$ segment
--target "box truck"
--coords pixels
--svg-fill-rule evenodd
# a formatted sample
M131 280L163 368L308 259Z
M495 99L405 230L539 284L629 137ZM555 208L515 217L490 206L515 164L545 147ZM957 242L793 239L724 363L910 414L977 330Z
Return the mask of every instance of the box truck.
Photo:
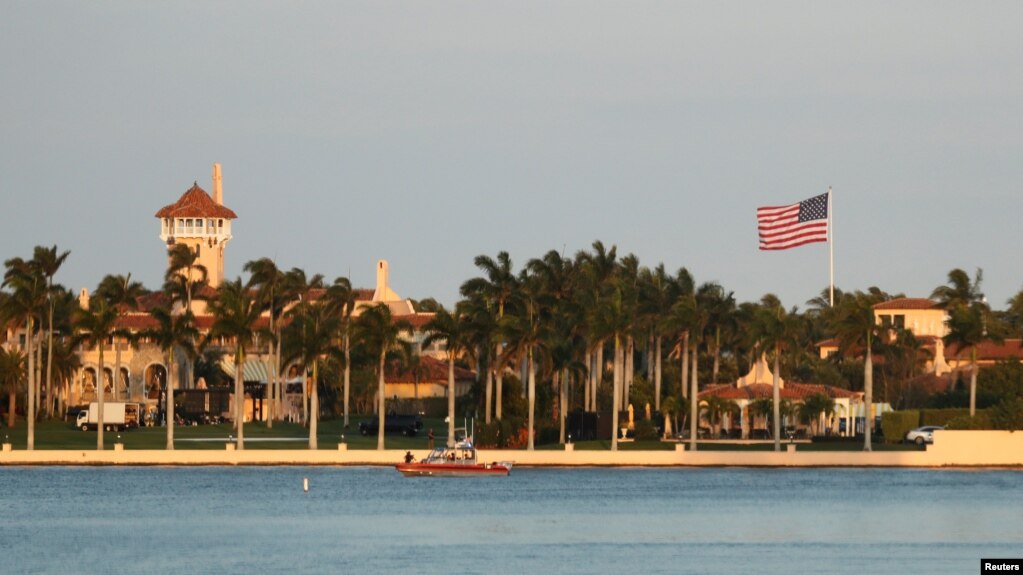
M111 402L104 402L104 429L108 431L117 430L119 431L139 426L141 421L142 409L139 403ZM79 412L75 426L83 431L98 430L98 403L94 402L89 405L88 409Z

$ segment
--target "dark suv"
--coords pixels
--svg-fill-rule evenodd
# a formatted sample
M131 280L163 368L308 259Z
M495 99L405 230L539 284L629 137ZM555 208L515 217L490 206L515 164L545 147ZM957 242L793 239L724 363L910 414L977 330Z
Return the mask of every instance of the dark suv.
M389 414L385 416L385 425L384 429L385 433L399 432L404 436L415 436L422 428L423 424L420 415ZM378 433L379 420L376 416L372 418L359 422L359 432L364 436Z

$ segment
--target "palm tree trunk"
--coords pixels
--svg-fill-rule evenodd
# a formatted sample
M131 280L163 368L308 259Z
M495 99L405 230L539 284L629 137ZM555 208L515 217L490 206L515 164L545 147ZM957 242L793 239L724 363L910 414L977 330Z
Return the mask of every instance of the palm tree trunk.
M660 411L662 376L661 353L662 355L662 343L663 337L659 334L655 339L655 349L653 358L654 364L655 403L655 410Z
M119 392L118 390L120 381L121 355L120 344L115 336L114 340L115 362L112 390L112 400L116 402L119 400Z
M566 428L566 416L568 377L566 369L553 375L555 379L554 383L558 386L559 392L559 443L565 444Z
M102 339L98 343L98 372L96 392L97 402L97 450L104 450L104 402L105 384L104 361L104 351Z
M689 371L688 367L689 359L689 333L687 330L683 335L683 345L681 357L682 364L681 371L681 390L683 398L689 398L689 387L688 383Z
M484 416L486 424L490 424L492 412L491 407L493 404L493 372L489 366L486 367L485 395Z
M34 366L33 339L34 324L31 317L27 320L26 349L28 358L27 397L27 411L26 415L27 423L27 450L34 450L35 418L35 400L34 389L35 385L34 378L35 373Z
M623 374L624 382L623 397L621 407L627 407L630 403L632 382L633 383L635 365L634 357L635 353L635 342L633 336L629 335L626 340L626 344L624 352Z
M344 351L345 365L343 379L343 395L344 427L347 429L349 425L350 386L350 339L346 332L344 339Z
M528 419L528 428L527 450L530 451L534 450L535 440L534 441L535 431L535 369L533 348L530 346L527 353L527 383Z
M455 392L454 363L455 355L454 351L449 349L448 358L448 434L447 445L451 448L455 443Z
M616 334L615 338L613 376L612 405L612 434L611 451L617 451L618 447L619 419L619 410L620 388L621 384L620 377L620 364L622 360L622 347L620 337Z
M780 378L779 372L780 366L780 345L775 344L775 348L774 369L772 385L773 419L774 449L777 453L781 450L780 445Z
M500 421L502 418L502 407L503 385L503 357L502 359L499 353L496 357L497 359L495 366L495 418Z
M16 417L16 407L17 391L13 386L8 395L8 402L7 425L8 429L12 429L15 423Z
M597 411L597 406L598 402L597 395L603 379L604 363L603 355L604 351L604 340L598 343L596 354L593 387L591 393L592 411Z
M584 353L584 359L583 361L587 371L586 375L586 379L584 383L584 400L583 411L589 411L590 403L590 382L593 376L593 361L592 354L588 348Z
M714 357L713 356L712 376L711 383L717 384L720 364L720 327L716 327L715 330Z
M871 339L868 335L864 372L864 388L865 428L864 451L872 451L871 437L873 424L872 408L873 398L873 372L871 348Z
M378 442L377 449L382 451L385 447L384 437L385 425L385 363L386 349L382 349L379 361L378 394Z
M268 344L268 355L264 363L264 365L268 373L267 389L269 392L270 398L263 398L266 400L267 412L265 418L267 429L272 429L274 420L276 416L276 378L273 368L274 361L273 354L273 343Z
M52 418L54 414L53 411L52 378L53 356L53 327L54 305L51 300L49 307L48 324L47 365L46 370L46 386L47 408L46 412L48 418Z
M236 354L235 397L236 407L235 423L237 434L237 440L236 449L240 450L244 450L244 416L245 412L244 387L243 371L245 362L244 353L239 345Z
M277 394L276 398L277 404L276 414L283 419L283 414L285 410L285 398L287 387L286 383L281 376L281 342L282 336L280 327L278 326L277 339L274 357L274 376L277 383ZM347 424L347 418L345 423Z
M694 345L692 350L691 375L690 422L690 451L697 451L698 419L699 410L698 387L698 346ZM688 348L688 335L685 344Z
M317 434L319 409L318 396L318 361L314 360L312 367L311 398L310 420L309 427L309 449L314 450L318 449Z
M174 391L178 374L178 367L172 346L169 353L168 367L170 371L167 380L166 400L167 428L166 444L165 448L168 450L174 450L174 428L175 424L174 401Z
M978 370L976 359L976 347L974 346L971 350L971 364L970 387L969 394L970 392L969 405L971 418L975 417L976 405L976 394Z

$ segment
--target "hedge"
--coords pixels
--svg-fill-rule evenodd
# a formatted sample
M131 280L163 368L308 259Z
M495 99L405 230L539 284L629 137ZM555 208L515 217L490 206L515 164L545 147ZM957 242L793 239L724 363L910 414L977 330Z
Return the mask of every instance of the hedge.
M916 410L907 410L905 411L895 411L883 413L881 422L883 434L886 442L891 443L897 443L902 441L909 430L920 426L921 413Z
M943 409L929 409L921 410L920 425L946 425L951 420L965 416L969 418L969 408L945 408Z
M975 416L971 418L967 408L966 414L953 418L947 422L946 428L952 430L989 430L993 429L988 410L977 410Z

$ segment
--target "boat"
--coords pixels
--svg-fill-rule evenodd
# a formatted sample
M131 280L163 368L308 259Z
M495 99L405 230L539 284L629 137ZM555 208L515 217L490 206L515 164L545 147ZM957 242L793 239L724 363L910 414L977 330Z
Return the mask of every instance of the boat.
M509 461L482 463L477 460L477 452L471 442L464 441L458 443L453 447L439 447L432 450L428 456L417 462L413 460L395 465L396 469L405 476L461 477L476 476L508 476L514 463Z

